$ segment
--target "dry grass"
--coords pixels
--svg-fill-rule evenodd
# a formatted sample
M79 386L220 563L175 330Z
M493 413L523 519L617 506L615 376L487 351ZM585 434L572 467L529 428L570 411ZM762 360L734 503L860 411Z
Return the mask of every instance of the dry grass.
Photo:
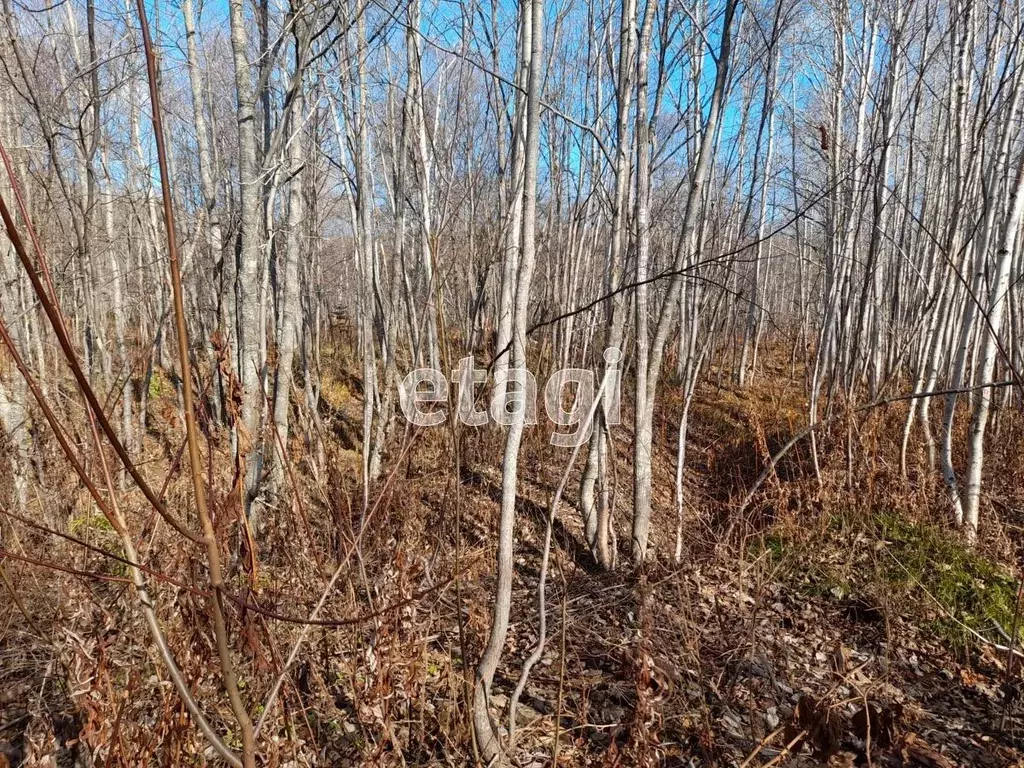
M673 565L675 518L672 494L680 394L669 384L657 413L655 472L654 562L642 572L596 573L585 549L571 490L556 530L549 594L548 646L520 704L516 757L521 765L549 765L556 750L563 765L732 765L763 748L751 765L767 764L784 746L782 730L816 711L815 736L805 734L785 759L800 765L814 749L819 762L866 748L854 722L857 706L906 711L884 748L898 755L911 733L925 745L954 712L988 736L983 755L990 765L1008 765L1020 723L1011 708L1008 728L999 731L1001 657L975 638L949 641L956 619L997 640L984 615L944 617L921 590L943 590L935 561L961 551L944 528L943 491L927 472L916 433L909 482L900 477L898 453L905 407L882 408L854 421L837 420L819 439L823 478L815 480L806 444L792 451L741 518L734 507L776 449L803 423L802 385L771 365L749 390L717 385L714 370L694 401L689 448L686 563ZM492 429L463 432L459 483L448 429L395 438L357 558L350 562L320 615L347 623L310 630L259 748L265 765L464 765L472 752L466 696L468 675L486 637L493 585L502 433ZM150 648L121 563L9 519L3 523L5 548L15 556L2 564L26 614L11 600L0 612L0 743L11 765L79 764L120 766L214 764ZM299 485L264 513L255 559L243 547L226 439L211 442L211 501L233 593L279 615L306 617L358 531L362 493L358 482L360 393L350 373L351 357L340 342L326 358L322 415L328 428L326 473L315 480L300 439L288 446ZM181 545L130 490L123 503L154 576L154 597L175 654L215 727L236 741L220 686L196 553ZM1023 495L1020 414L1004 414L989 458L982 542L955 574L953 594L983 613L1011 593ZM524 440L513 625L494 693L501 704L537 638L535 589L547 507L569 453L551 448L539 427ZM230 604L228 613L243 695L255 718L302 627ZM117 540L97 522L86 497L50 453L42 457L50 486L35 496L32 518L118 555ZM618 480L615 517L621 544L629 540L631 438L628 407L615 438ZM158 488L180 441L179 427L157 419L141 454L152 458L144 470ZM190 521L188 480L174 473L167 486L168 505ZM910 560L911 578L894 576L890 554ZM152 413L173 408L172 393L156 393ZM952 736L939 747L956 759L964 744ZM80 573L59 572L27 560L59 565Z

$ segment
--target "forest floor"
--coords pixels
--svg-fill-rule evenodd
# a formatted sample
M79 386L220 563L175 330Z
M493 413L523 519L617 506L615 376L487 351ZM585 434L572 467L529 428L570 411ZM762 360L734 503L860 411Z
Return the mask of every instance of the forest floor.
M901 478L897 451L905 410L893 408L837 425L818 439L821 479L816 481L808 443L796 446L741 516L737 504L775 450L803 426L802 383L779 365L742 390L726 382L703 384L691 413L682 563L675 563L674 460L680 402L670 383L656 421L654 560L640 572L629 566L630 427L618 427L615 501L620 555L616 571L599 573L587 552L575 503L579 460L554 525L546 601L546 645L519 701L513 755L517 766L616 766L1024 766L1024 715L1020 661L1009 667L1008 638L1018 626L1017 544L1024 525L1020 425L1005 414L990 456L987 507L979 545L968 549L943 522L942 492L924 471L924 450L911 451L909 479ZM289 488L263 510L253 558L231 506L230 475L213 475L212 503L229 557L231 586L267 612L231 609L243 693L256 717L302 627L278 618L307 616L339 562L342 575L318 617L337 621L310 629L287 676L276 722L260 745L267 766L472 765L466 682L486 637L494 582L501 432L489 428L466 432L456 456L448 428L397 438L364 516L358 474L361 391L340 353L324 378L322 420L328 435L325 465L317 467L299 439L292 443ZM0 607L0 766L215 765L159 669L124 579L124 565L19 524L9 527L2 575L17 598ZM513 623L492 695L495 717L508 724L507 703L538 637L537 585L549 506L570 452L548 447L544 428L536 427L523 444ZM215 724L230 736L230 715L221 696L203 601L187 584L203 585L192 558L131 494L127 512L148 540L148 562L161 576L154 591L173 649ZM38 501L41 519L63 518L67 533L114 552L116 539L97 520L80 489L63 476ZM150 431L153 477L167 473L181 440L172 401ZM187 509L188 485L183 476L168 483L168 502ZM62 572L32 562L60 563Z

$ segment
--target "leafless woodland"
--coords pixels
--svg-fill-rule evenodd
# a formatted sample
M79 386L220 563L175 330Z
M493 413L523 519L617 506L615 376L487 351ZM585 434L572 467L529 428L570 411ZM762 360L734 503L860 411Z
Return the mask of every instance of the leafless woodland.
M1024 529L1024 6L1020 0L400 0L0 0L0 766L533 766L1024 765L1019 550ZM487 416L487 401L524 391L520 370L542 382L565 368L591 371L600 397L576 415L589 438L568 449L551 443L566 426L528 418L524 407ZM401 382L416 368L453 378L433 427L408 422ZM453 416L461 401L484 415L472 424ZM457 373L467 357L484 381Z

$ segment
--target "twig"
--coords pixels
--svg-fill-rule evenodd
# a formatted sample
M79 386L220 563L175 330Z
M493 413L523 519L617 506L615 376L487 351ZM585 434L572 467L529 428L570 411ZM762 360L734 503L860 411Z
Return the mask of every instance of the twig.
M313 617L305 618L281 614L265 608L226 592L222 594L240 607L254 612L271 619L297 625L334 628L357 625L375 619L416 602L431 594L439 591L455 581L456 576L452 576L439 583L419 591L404 599L372 611L351 618L341 619L320 619Z
M766 746L767 746L779 735L784 731L786 726L780 726L761 740L740 766L739 768L747 768Z
M301 490L294 472L286 445L275 424L271 430L274 435L276 445L279 451L280 460L285 467L293 492L293 500L302 522L304 531L309 547L312 552L318 571L323 569L318 550L315 546L309 522L301 496ZM260 381L260 385L265 403L270 410L271 404L269 394L261 377L257 376Z
M52 641L48 635L42 631L28 612L10 581L3 566L2 560L0 560L0 578L19 611L32 629L41 640L46 643L52 645Z
M577 439L553 498L547 518L543 551L537 591L539 619L539 635L537 643L533 651L524 663L520 676L509 703L509 749L513 748L516 728L516 711L519 699L526 685L530 672L542 655L546 644L546 586L550 557L552 530L560 502L579 451L585 441ZM601 403L603 394L609 377L605 376L592 402L587 416L580 429L581 436L591 427L597 408Z
M959 394L992 388L999 388L1017 385L1016 380L1006 380L959 388L907 394L878 399L848 411L835 414L812 424L798 432L772 457L768 465L757 478L738 507L737 514L742 514L749 505L754 496L768 476L772 474L778 464L799 441L842 416L859 413L878 407L898 402L955 394Z
M125 565L137 567L141 570L159 581L165 582L199 596L208 597L210 593L185 584L162 572L133 562L127 558L123 557L98 546L89 543L75 536L58 531L19 515L0 505L0 513L1 513L31 528L73 543L97 554Z
M792 750L796 745L800 743L807 734L807 730L801 730L783 749L777 756L763 766L762 768L771 768L781 762Z
M54 331L66 362L82 394L119 459L152 506L177 532L194 543L201 543L202 539L176 519L149 485L128 454L108 419L78 360L53 289L46 260L37 238L19 189L8 155L0 142L0 155L6 168L20 213L33 244L41 271L50 287L49 294L40 279L39 273L29 257L10 211L0 194L0 214L9 238L49 322Z
M1018 626L1022 596L1024 592L1024 578L1019 581L1016 597L1011 632L1007 639L1009 643L1004 678L1004 683L1008 684L1013 670L1014 657L1013 652L1018 634ZM1010 696L1005 696L1003 704L999 729L1003 731L1010 704ZM999 624L995 622L997 627L1002 630Z
M259 736L272 709L287 674L308 634L310 627L314 626L320 611L324 606L344 568L350 561L363 536L365 524L356 535L344 557L330 577L308 619L304 622L299 636L293 646L263 705L263 711L256 724L254 732L255 737ZM412 444L415 434L406 442L393 469L373 506L366 515L366 523L371 519L388 491L393 480L402 464L402 459Z
M242 762L245 768L255 768L255 742L252 723L241 697L233 662L231 658L222 602L223 580L218 542L207 505L202 473L203 467L194 410L187 327L175 229L175 222L163 128L157 74L156 57L149 30L144 0L136 0L146 60L156 152L160 174L162 201L178 347L183 406L190 464L196 508L203 531L211 586L214 593L210 602L213 615L215 636L221 672L231 708L241 732L242 746Z
M906 567L901 561L886 548L885 551L889 556L921 590L926 596L930 598L944 615L981 642L997 650L1006 652L1016 657L1024 659L1024 653L1010 646L1004 646L996 643L970 627L950 612Z

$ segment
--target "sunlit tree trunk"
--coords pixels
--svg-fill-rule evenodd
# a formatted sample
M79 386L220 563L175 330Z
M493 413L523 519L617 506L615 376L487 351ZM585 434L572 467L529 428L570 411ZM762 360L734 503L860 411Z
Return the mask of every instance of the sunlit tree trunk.
M293 100L290 115L287 161L290 177L287 204L287 221L285 225L282 274L278 278L281 283L280 319L277 336L277 361L274 392L273 415L273 427L276 431L274 451L275 458L271 485L275 492L279 491L284 478L284 465L288 458L284 451L288 445L294 360L299 340L300 322L300 267L303 257L303 244L302 229L304 212L303 165L305 160L304 113L305 103L304 86L302 80L307 42L305 35L306 20L301 15L295 19L294 46L294 71Z
M732 49L733 26L737 5L735 0L727 0L722 19L721 33L715 64L715 78L707 116L702 126L697 160L688 180L686 207L673 260L673 272L660 312L651 346L647 372L647 384L643 411L637 416L636 456L650 458L652 448L654 407L665 348L678 311L679 297L685 277L684 268L697 241L696 236L705 184L711 164L717 129L725 103ZM635 494L636 498L647 501L645 506L635 505L632 527L632 552L634 560L641 562L647 558L651 518L650 497L650 473L648 469L643 476L647 486L641 494Z
M236 347L236 308L235 303L236 261L233 249L225 253L214 166L206 118L206 89L198 49L195 18L191 0L183 0L182 7L186 37L186 48L188 68L192 97L192 118L195 126L196 144L196 157L199 173L206 227L207 238L212 260L219 265L219 282L216 288L218 303L217 329L221 336L224 349L234 351ZM228 383L222 380L218 366L216 401L220 409L224 390ZM236 355L230 354L227 359L234 376L238 376Z
M512 365L517 368L526 368L526 335L530 294L536 255L537 188L540 139L540 96L543 68L543 0L531 0L520 7L521 28L520 65L526 73L526 99L519 102L525 111L525 127L522 190L523 201L521 251L518 263L512 334ZM519 452L525 425L526 407L521 402L509 427L502 467L502 490L497 557L497 579L493 613L487 643L477 667L474 703L474 726L478 747L486 764L505 763L499 737L492 726L489 705L490 688L507 638L511 607L514 561L514 535L516 511Z
M255 111L256 96L250 69L247 26L243 0L229 0L230 39L233 58L237 109L239 198L238 264L236 290L237 312L237 366L242 387L241 423L239 427L238 452L245 457L244 505L247 516L252 513L252 504L258 492L262 465L262 439L259 433L263 399L261 380L263 365L259 352L265 330L260 324L260 285L262 242L260 227L260 212L262 183L258 170Z

